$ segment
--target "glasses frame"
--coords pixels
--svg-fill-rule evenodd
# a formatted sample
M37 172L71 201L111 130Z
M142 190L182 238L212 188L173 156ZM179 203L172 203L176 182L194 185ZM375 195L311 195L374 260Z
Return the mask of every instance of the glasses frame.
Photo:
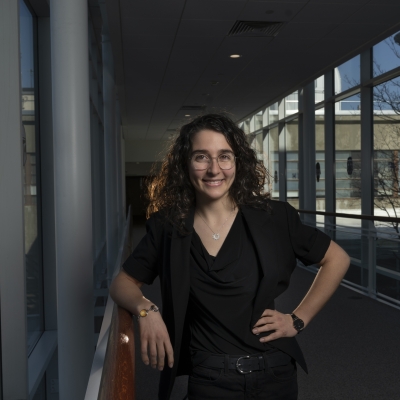
M223 153L216 157L212 157L206 156L209 157L209 161L207 162L207 166L204 168L199 169L194 167L192 162L192 167L197 171L203 171L209 168L211 164L213 159L216 159L218 165L221 170L226 171L233 169L236 165L236 159L239 158L234 155L233 156L234 160L233 162L233 166L230 168L222 168L219 162L218 158L225 153ZM189 160L192 160L193 158L193 154L190 158L189 156Z

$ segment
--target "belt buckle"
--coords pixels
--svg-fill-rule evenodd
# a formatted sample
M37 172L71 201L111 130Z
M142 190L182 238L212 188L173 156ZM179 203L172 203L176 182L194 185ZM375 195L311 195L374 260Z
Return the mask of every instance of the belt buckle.
M241 359L250 359L250 356L241 356L243 357L239 357L236 362L236 370L242 374L247 374L252 372L252 370L248 371L244 371L241 369L240 362Z

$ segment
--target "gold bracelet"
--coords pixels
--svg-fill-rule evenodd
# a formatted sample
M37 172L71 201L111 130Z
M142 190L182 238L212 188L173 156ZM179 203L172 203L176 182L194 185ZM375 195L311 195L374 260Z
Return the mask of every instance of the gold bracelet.
M136 316L138 320L147 316L150 311L158 312L159 310L160 309L156 306L154 305L150 305L152 306L148 309L143 309L140 311L138 316Z

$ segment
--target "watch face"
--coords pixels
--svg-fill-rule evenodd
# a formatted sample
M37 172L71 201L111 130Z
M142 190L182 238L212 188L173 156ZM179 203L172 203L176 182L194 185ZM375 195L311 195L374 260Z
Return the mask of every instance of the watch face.
M304 322L300 319L296 319L298 320L294 320L293 323L294 328L298 331L301 331L304 327Z

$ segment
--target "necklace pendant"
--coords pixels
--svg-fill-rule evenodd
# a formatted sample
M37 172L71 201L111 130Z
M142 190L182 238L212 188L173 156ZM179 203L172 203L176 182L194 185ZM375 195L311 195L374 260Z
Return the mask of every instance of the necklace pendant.
M213 237L214 240L218 240L220 238L220 234L218 233L214 233L212 237Z

